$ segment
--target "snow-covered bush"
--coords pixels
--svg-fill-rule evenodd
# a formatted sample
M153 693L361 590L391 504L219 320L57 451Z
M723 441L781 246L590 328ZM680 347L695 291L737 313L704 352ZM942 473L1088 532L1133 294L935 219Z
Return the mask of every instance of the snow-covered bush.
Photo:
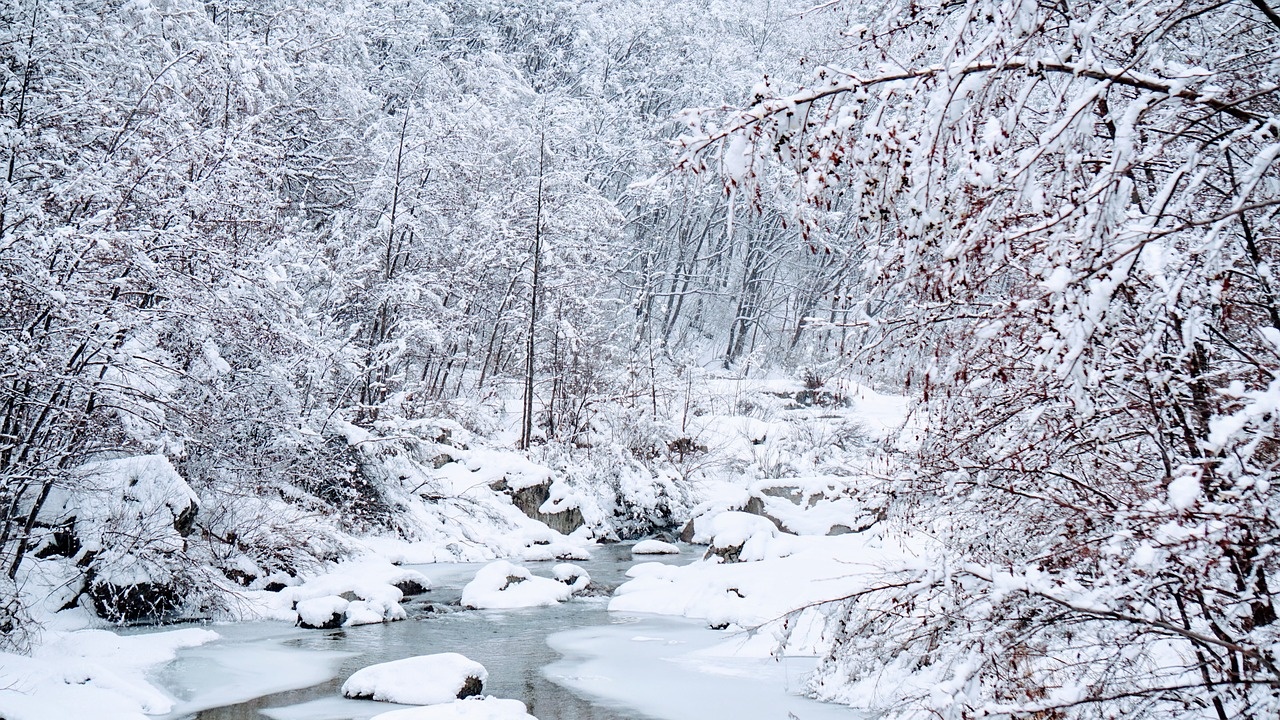
M21 653L29 651L38 629L32 621L27 607L16 584L4 576L0 581L0 652L14 652Z
M572 498L588 526L601 536L620 538L632 537L671 527L686 513L692 499L692 483L669 466L659 461L641 462L631 454L630 449L617 445L601 444L584 451L556 445L548 445L541 449L541 461L556 471L557 481Z

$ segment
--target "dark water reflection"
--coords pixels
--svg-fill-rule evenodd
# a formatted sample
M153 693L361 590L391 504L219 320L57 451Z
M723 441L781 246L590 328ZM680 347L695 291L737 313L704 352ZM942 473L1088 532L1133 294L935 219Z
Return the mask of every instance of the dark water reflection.
M521 700L539 720L641 720L647 716L626 709L609 707L577 695L547 678L542 669L561 658L546 642L547 636L567 629L610 624L605 597L581 599L551 607L496 611L427 612L426 604L452 606L480 563L451 566L418 566L436 585L429 593L404 604L411 617L407 621L328 631L297 632L282 643L303 650L350 652L340 663L335 679L304 689L281 692L185 716L183 720L264 720L263 711L339 697L341 684L352 672L371 664L436 652L459 652L483 664L490 671L485 694ZM591 561L579 562L603 588L611 589L625 580L625 572L633 563L628 545L593 548ZM382 703L346 701L347 706L328 705L315 715L290 713L289 718L364 718L399 707ZM681 555L644 558L672 563L688 563L695 551L687 551ZM534 574L549 576L553 563L529 563Z

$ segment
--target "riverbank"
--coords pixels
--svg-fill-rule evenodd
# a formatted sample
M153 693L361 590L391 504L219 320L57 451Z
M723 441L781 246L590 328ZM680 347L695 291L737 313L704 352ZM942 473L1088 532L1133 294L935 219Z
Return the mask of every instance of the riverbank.
M634 703L663 694L645 691L645 674L609 676L609 653L635 654L632 636L556 634L657 621L652 637L685 629L692 635L660 659L701 670L690 677L754 677L748 666L771 667L777 621L792 610L854 591L882 560L900 562L901 550L877 525L885 512L874 443L893 438L902 424L903 400L859 388L841 406L798 407L785 398L790 386L766 382L758 387L724 389L724 412L689 417L690 462L708 463L696 473L696 504L682 510L684 549L678 557L630 556L629 545L600 544L588 527L565 536L527 513L560 509L570 497L597 534L618 511L597 507L583 482L594 476L580 467L532 464L509 452L451 447L449 461L427 452L404 453L389 445L368 456L365 472L389 487L416 488L405 497L423 539L342 536L345 558L294 576L269 575L256 566L248 588L223 583L224 598L209 624L176 630L120 629L93 615L84 603L67 611L58 578L75 583L71 557L32 561L26 575L43 633L30 656L0 654L0 715L9 720L37 720L83 716L106 720L199 717L203 720L260 719L259 711L281 719L361 718L387 708L337 698L339 679L364 664L429 652L495 653L490 660L495 693L524 700L533 713L558 696L552 717L609 720L667 715L673 708ZM550 576L552 564L569 558L587 568L600 593L545 609L453 612L462 587L481 565L433 560L485 561L502 556L528 565L536 575ZM353 605L334 630L298 629L299 601ZM810 611L786 645L788 654L812 658L822 651L824 618ZM781 682L766 671L758 682L792 698L813 660L790 660ZM747 666L728 669L705 654L721 639L749 638L718 656L744 658ZM546 488L548 497L521 511L514 487ZM417 571L430 592L410 595L397 588ZM778 406L744 413L742 397ZM370 448L371 439L351 429L353 447ZM437 645L435 632L448 628L457 642ZM511 657L524 657L518 670L500 671ZM653 562L688 566L655 573ZM706 689L678 707L696 708ZM550 664L558 668L554 683L542 674ZM680 617L649 620L646 614Z
M768 563L720 564L702 560L703 547L682 545L679 555L632 556L629 543L592 547L592 559L579 563L591 576L599 593L550 606L509 610L463 610L458 604L463 587L484 564L477 563L405 565L402 569L429 577L432 590L404 601L407 620L329 630L307 630L279 620L214 624L176 629L136 628L117 631L69 626L73 613L61 613L62 626L25 665L3 663L7 690L0 694L0 714L8 720L46 720L63 717L92 717L103 720L364 720L399 705L343 699L338 688L353 671L374 663L434 652L462 652L490 670L485 693L523 701L532 715L559 720L693 720L716 708L735 708L734 717L797 717L839 720L859 717L854 710L801 698L804 675L814 667L813 648L792 647L786 658L774 657L777 641L771 627L757 632L735 625L713 630L705 619L611 609L627 597L654 597L643 579L664 565L671 576L712 580L719 569L763 579L778 569ZM549 563L528 563L535 575L550 576ZM823 545L852 548L848 537ZM800 566L815 567L800 557Z

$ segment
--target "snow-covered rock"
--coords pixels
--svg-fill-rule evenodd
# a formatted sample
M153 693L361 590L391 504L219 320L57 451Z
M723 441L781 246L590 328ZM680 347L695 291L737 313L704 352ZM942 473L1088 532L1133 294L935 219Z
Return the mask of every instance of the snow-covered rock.
M590 555L584 548L565 542L544 544L534 544L527 547L520 553L520 559L527 562L547 562L557 560L572 560L585 561L590 559Z
M886 494L869 491L867 479L824 475L816 475L782 480L757 481L750 489L751 497L743 510L766 517L773 521L784 531L799 535L834 535L862 531L884 519L886 511Z
M480 694L488 677L487 670L480 664L458 653L441 653L414 657L370 666L355 672L342 686L342 694L347 698L366 699L412 705L431 705L446 703Z
M153 519L171 527L182 537L191 532L199 504L195 493L166 458L157 454L92 462L78 466L72 473L72 479L64 486L56 486L41 509L40 518L41 523L53 524L64 519L74 519L77 537L83 544L101 545L103 532L109 532L112 521Z
M400 420L377 423L376 433L342 422L330 423L347 438L359 476L382 495L381 507L392 508L401 538L362 538L354 541L372 551L399 556L405 562L479 562L504 557L528 560L585 559L585 539L570 539L552 527L569 532L583 523L574 496L553 479L553 471L512 450L480 447L455 441L462 428L447 428L438 422L428 425Z
M418 708L410 708L392 711L375 716L372 720L538 720L528 713L526 707L521 701L488 697L472 697L464 700Z
M866 530L885 518L885 494L867 491L865 478L856 485L851 478L831 475L813 475L801 477L757 481L747 488L725 488L714 498L694 508L693 516L679 533L681 541L699 544L710 544L714 535L713 523L718 516L729 511L737 511L766 518L784 532L799 535L836 535Z
M715 497L700 504L692 510L692 514L677 538L682 542L697 544L709 544L712 536L711 523L716 516L727 511L742 511L749 504L751 497L749 489L740 487L720 487Z
M730 563L737 562L762 560L768 555L772 539L779 535L778 527L770 519L743 512L731 511L717 515L712 519L710 545L706 557L717 556Z
M528 569L500 559L479 570L473 580L464 587L461 600L463 606L472 609L505 609L553 605L569 599L578 587L552 579L534 576Z
M583 568L569 563L562 563L553 567L553 575L554 579L569 586L571 590L575 592L583 590L590 584L590 576Z
M541 522L561 533L568 534L583 526L584 518L572 495L565 490L563 485L555 484L550 478L535 484L519 487L511 484L510 479L505 477L491 485L492 489L509 494L512 503L530 518Z
M342 597L331 595L301 601L297 603L298 624L304 628L315 629L329 629L336 628L342 625L346 617L346 612L350 603Z
M276 591L246 591L242 593L244 600L240 605L245 618L265 618L296 621L305 627L334 627L332 618L318 622L325 611L345 615L337 624L356 625L402 620L407 616L400 602L404 594L402 587L423 591L431 586L430 580L417 571L396 566L384 558L366 556L334 565L328 572L296 585L283 587ZM349 603L338 609L333 597Z
M392 619L403 619L402 617L388 618L384 609L363 600L355 600L348 604L342 624L345 627L382 623Z
M638 555L679 554L680 548L674 544L654 539L648 539L639 542L634 545L631 550L632 554Z
M79 566L88 568L92 580L86 592L99 616L112 621L124 622L169 615L180 609L185 595L181 575L185 565L186 536L191 533L199 507L198 498L165 456L149 455L91 462L75 467L67 481L53 488L38 517L39 525L50 530L36 553L40 557L59 554L74 555Z

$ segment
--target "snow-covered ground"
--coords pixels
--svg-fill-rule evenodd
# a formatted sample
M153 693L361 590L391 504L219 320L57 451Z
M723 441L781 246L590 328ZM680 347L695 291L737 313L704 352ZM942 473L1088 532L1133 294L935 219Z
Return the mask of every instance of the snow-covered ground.
M611 611L627 613L650 613L700 619L711 625L764 630L760 637L772 638L773 624L793 610L851 595L887 571L912 562L918 551L900 538L875 531L826 537L782 535L759 537L761 557L755 561L725 563L714 557L679 567L657 563L640 563L628 573L633 579L618 588L608 606ZM809 648L815 639L797 644Z
M0 656L0 716L10 720L52 720L56 718L92 717L96 720L140 720L150 715L162 715L174 709L177 701L147 680L148 671L175 658L180 649L194 647L215 640L220 636L212 630L191 628L140 635L125 636L103 629L75 628L74 619L65 615L59 621L60 629L47 628L43 641L29 657L6 653Z
M565 658L546 669L553 680L608 705L627 707L646 716L666 720L702 720L709 718L769 719L795 717L807 720L857 720L863 716L848 707L821 703L801 696L805 675L815 664L814 658L794 655L779 659L768 656L775 640L742 632L710 632L703 623L681 618L620 613L610 625L568 631L551 636L549 641Z

